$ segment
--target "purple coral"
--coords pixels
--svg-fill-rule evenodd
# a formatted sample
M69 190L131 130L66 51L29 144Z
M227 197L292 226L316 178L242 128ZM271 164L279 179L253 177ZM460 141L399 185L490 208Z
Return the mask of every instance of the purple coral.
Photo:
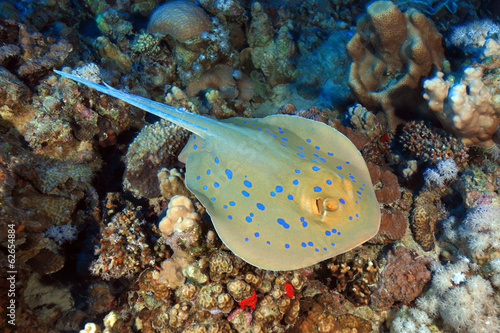
M429 268L430 260L424 257L418 258L405 247L399 246L388 253L388 263L382 274L381 281L379 287L372 296L372 302L379 308L383 310L389 309L393 304L398 302L406 304L411 302L422 293L424 287L431 278L431 273Z

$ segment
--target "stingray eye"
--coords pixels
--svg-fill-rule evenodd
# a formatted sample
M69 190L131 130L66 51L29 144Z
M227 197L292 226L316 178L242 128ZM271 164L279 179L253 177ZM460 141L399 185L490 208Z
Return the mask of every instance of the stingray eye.
M338 206L332 198L326 198L323 203L325 211L335 211L338 207Z

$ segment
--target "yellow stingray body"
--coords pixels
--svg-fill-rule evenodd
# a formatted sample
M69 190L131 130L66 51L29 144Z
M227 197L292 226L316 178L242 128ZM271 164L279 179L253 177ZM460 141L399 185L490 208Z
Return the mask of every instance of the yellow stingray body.
M350 250L373 237L378 231L380 223L380 211L365 161L351 141L335 129L316 121L288 115L275 115L262 118L234 118L218 121L117 90L107 85L103 86L70 74L55 71L61 75L118 98L194 132L178 159L186 163L186 185L207 209L219 236L226 246L248 263L264 269L275 270L291 270L306 267Z

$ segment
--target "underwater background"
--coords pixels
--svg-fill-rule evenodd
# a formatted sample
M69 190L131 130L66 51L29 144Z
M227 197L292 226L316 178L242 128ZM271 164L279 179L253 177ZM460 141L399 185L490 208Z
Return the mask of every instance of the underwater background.
M405 1L304 0L298 1L199 0L144 1L140 0L0 1L0 277L0 332L118 332L500 332L500 18L500 4L496 1L411 0ZM190 131L55 73L55 69L200 115L229 122L231 117L258 118L277 114L304 117L340 131L363 154L380 214L362 215L373 225L380 224L377 234L367 241L356 230L342 233L341 239L360 246L305 268L285 271L266 270L250 264L232 252L217 234L218 221L186 185L186 166L177 159L190 138ZM248 160L235 161L269 182L276 175L262 167L264 157L252 155ZM354 149L334 136L321 138L340 151ZM293 247L278 263L291 263L304 259ZM270 214L270 201L262 201L256 207ZM294 207L286 203L272 208L287 212ZM238 227L225 226L235 236L242 232ZM269 242L282 241L277 233Z

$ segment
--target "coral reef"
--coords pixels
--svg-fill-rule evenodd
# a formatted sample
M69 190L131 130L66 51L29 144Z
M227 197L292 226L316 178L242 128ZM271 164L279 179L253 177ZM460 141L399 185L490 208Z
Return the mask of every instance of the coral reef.
M124 177L124 187L135 195L140 197L153 198L161 195L157 172L164 167L172 167L178 165L177 157L187 140L189 135L187 131L165 120L160 120L158 122L144 126L132 143L129 146L125 160L126 167Z
M464 75L460 82L455 84L450 89L450 83L443 79L445 73L439 72L432 79L424 80L423 85L425 91L424 98L428 101L430 110L432 110L444 127L451 131L462 140L465 145L480 145L486 147L491 147L494 143L500 121L500 107L489 88L482 82L483 70L479 67L468 67L463 70Z
M424 15L412 8L403 13L391 1L376 1L367 7L367 14L358 21L357 26L358 31L353 37L347 46L347 51L353 60L349 76L349 86L357 101L371 111L375 111L380 107L387 115L390 130L394 130L400 121L398 117L407 117L411 112L409 104L414 104L413 110L417 108L421 100L419 87L421 78L428 76L434 67L441 69L444 58L444 50L442 46L442 38L433 25Z
M409 154L409 158L416 159L421 163L427 163L436 164L438 161L451 158L459 165L464 164L468 159L468 148L458 139L450 133L438 129L432 128L427 125L422 121L410 121L405 124L397 140L401 145L403 150Z
M192 97L207 89L214 89L219 91L225 99L235 99L237 98L243 101L248 101L254 96L254 84L250 78L245 74L227 65L220 64L205 73L197 80L190 83L186 89L188 96Z
M131 277L139 273L145 268L156 264L156 259L151 240L148 236L150 232L147 223L141 215L140 208L126 207L122 211L114 213L108 223L103 227L101 237L100 244L96 249L95 254L99 257L90 265L90 270L92 274L97 275L106 280L115 279L122 277Z
M399 303L408 304L421 294L426 284L431 278L431 273L429 268L430 262L429 258L421 257L417 258L417 254L412 254L409 250L401 246L399 246L388 252L388 262L381 275L381 281L378 287L372 295L372 300L375 306L381 309L389 309L395 303Z

